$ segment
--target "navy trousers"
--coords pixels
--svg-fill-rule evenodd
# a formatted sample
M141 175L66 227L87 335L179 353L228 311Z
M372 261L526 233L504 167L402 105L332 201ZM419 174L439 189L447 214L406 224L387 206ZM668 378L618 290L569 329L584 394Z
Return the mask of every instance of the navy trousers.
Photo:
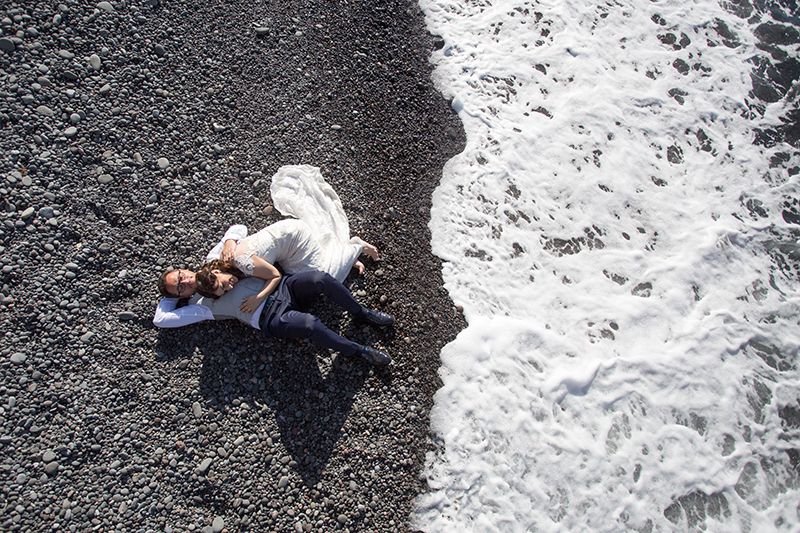
M275 293L275 301L263 312L261 329L271 336L283 338L307 338L318 347L335 350L347 356L354 355L362 346L337 334L324 325L315 315L297 310L306 308L323 295L356 318L364 312L362 307L343 284L328 274L320 271L308 271L285 277Z

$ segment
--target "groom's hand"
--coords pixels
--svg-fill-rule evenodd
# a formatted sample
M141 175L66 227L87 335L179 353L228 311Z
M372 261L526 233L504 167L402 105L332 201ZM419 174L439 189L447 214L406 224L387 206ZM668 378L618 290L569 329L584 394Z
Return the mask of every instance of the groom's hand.
M234 252L238 241L231 239L225 241L221 252L220 259L224 261L232 261L234 256Z

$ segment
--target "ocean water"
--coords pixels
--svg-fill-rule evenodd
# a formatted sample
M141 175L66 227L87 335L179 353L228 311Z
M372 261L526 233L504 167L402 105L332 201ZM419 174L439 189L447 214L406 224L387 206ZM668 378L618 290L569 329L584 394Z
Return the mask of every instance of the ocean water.
M431 227L433 252L444 259L443 274L447 290L466 315L469 327L442 351L442 382L431 416L435 450L428 454L425 473L430 488L417 499L412 525L426 531L800 531L800 374L797 367L800 338L798 175L798 11L795 3L703 0L548 0L420 0L430 31L441 36L441 48L433 53L434 81L462 120L467 134L467 149L448 163L433 200Z

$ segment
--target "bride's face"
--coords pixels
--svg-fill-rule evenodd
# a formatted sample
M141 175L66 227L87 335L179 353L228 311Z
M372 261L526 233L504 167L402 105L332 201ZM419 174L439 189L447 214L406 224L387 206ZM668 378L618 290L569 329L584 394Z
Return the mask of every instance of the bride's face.
M235 284L239 281L237 277L231 274L225 273L218 270L211 270L216 276L216 285L213 293L217 296L221 296L234 288Z

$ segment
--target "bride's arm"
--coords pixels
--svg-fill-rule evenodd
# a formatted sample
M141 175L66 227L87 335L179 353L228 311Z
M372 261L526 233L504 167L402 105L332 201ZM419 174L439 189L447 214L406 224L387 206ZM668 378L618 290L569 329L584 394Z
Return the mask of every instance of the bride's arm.
M252 256L251 259L253 266L252 276L257 277L266 281L263 289L256 295L245 298L241 306L241 310L245 312L253 312L277 287L281 278L281 274L275 266L261 258L257 256Z

